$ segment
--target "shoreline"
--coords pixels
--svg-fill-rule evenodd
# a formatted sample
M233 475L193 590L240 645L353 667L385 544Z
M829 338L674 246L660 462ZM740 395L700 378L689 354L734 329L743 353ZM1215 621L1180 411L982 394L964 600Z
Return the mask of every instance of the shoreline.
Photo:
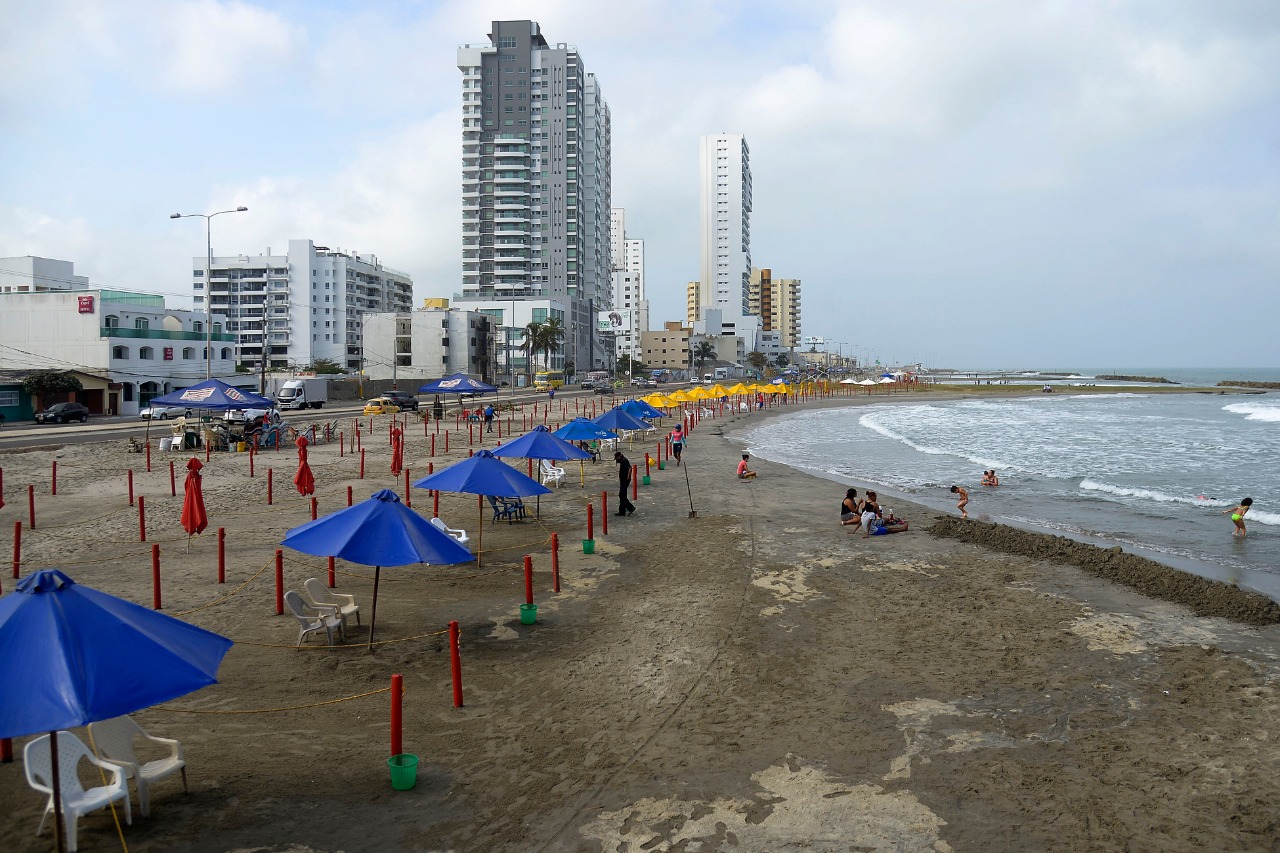
M594 554L582 553L586 503L615 505L616 469L604 461L569 470L566 484L541 500L541 518L483 526L484 566L384 568L378 610L378 648L366 651L367 620L333 651L317 640L295 650L296 621L274 614L270 559L285 531L310 519L308 503L287 489L294 453L262 454L256 480L248 478L246 454L220 454L204 472L210 525L227 527L228 583L214 583L214 539L207 533L185 550L164 462L136 478L164 556L164 611L235 639L215 686L137 715L146 730L184 742L191 793L169 780L152 790L152 816L122 829L131 850L225 853L270 849L456 851L736 849L1060 850L1142 848L1188 853L1205 849L1267 849L1272 842L1280 744L1264 735L1280 712L1280 626L1255 627L1147 597L1051 558L1008 553L928 533L937 513L922 509L908 533L860 539L835 523L836 488L807 473L761 459L757 481L734 478L741 430L758 416L705 420L690 433L683 466L654 470L631 517L596 516ZM24 542L24 568L57 563L77 580L146 605L151 599L148 545L142 545L118 474L141 461L117 442L5 457L11 497L20 483L37 483L42 526ZM322 513L383 487L398 491L380 419L366 442L366 479L328 443L310 448ZM0 766L0 794L12 805L0 828L0 848L18 853L48 849L51 834L33 835L45 800L26 787L21 768L22 738L15 742L16 763ZM386 696L361 697L386 687L392 673L405 676L405 750L421 758L413 791L389 788ZM461 623L465 706L452 707L447 640L438 633L452 619ZM478 539L475 496L441 494L440 517ZM116 841L110 816L99 811L80 820L81 849L105 849ZM338 590L370 603L372 570L339 562ZM538 624L520 624L524 553L533 555ZM324 572L324 561L285 552L286 586ZM551 592L549 533L559 532L561 593ZM405 463L426 471L426 442L410 431ZM436 467L467 456L469 434L463 429ZM11 504L0 511L0 550L9 545L4 527L27 508ZM275 465L276 506L264 506L261 477ZM656 435L623 450L641 468ZM60 460L58 497L48 497L48 462ZM430 514L430 498L416 489L413 504Z

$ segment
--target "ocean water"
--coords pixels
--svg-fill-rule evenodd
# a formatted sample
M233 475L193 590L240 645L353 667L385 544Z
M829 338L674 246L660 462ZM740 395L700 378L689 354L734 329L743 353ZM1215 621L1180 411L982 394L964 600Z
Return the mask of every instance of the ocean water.
M884 507L896 497L955 513L951 484L964 485L970 492L969 516L1070 536L1107 547L1115 545L1195 573L1240 584L1280 599L1280 394L1074 394L1062 387L1060 393L1026 398L924 402L915 399L869 406L804 411L768 422L745 435L751 453L851 486L878 490ZM1219 379L1280 381L1280 371L1211 371L1213 378L1180 379L1175 372L1116 371L1134 375L1159 375L1193 385L1212 385ZM1248 539L1231 536L1233 523L1222 513L1248 495L1255 503L1246 517ZM983 470L996 468L1002 485L994 489L979 485ZM833 507L844 488L832 486Z

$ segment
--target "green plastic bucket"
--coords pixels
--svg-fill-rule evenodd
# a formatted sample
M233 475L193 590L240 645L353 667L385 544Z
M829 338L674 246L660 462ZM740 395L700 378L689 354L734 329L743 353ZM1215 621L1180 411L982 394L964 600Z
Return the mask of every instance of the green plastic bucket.
M537 604L520 604L520 623L524 625L531 625L536 623L538 606Z
M595 544L595 540L591 539L582 539L583 553L589 555L594 553Z
M651 475L643 475L642 477L641 484L647 486L651 484Z
M409 790L415 787L417 767L419 762L418 756L411 754L398 754L387 760L390 770L392 788L396 790Z
M665 470L665 460L661 460L658 462L658 466L659 470Z

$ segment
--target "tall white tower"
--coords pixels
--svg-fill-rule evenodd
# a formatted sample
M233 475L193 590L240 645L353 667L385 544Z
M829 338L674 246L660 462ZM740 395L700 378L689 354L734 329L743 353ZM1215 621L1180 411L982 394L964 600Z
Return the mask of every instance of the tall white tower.
M631 311L630 331L617 335L615 341L618 356L627 355L636 360L643 360L640 339L641 332L648 330L648 303L645 293L644 258L644 241L640 239L629 239L626 234L624 208L613 208L611 212L611 253L613 260L613 308Z
M749 320L748 296L751 270L750 233L750 218L752 207L752 186L748 146L742 134L721 134L700 137L700 187L701 253L699 299L700 314L717 309L722 312L722 329L706 329L706 333L753 337L759 321ZM744 340L747 349L754 348L754 339Z

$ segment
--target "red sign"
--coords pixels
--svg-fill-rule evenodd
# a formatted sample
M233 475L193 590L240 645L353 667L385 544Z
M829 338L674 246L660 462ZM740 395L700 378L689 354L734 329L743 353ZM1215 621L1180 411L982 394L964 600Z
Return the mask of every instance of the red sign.
M94 296L77 296L78 306L78 313L83 314L90 314L94 313Z
M174 347L163 347L163 359L167 361L174 359Z

